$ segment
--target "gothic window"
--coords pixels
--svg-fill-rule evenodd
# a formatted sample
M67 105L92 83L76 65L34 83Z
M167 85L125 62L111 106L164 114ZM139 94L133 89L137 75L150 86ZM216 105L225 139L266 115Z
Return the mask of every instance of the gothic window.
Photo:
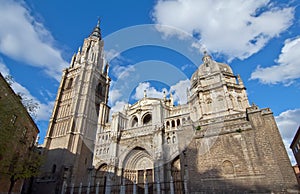
M149 113L145 115L143 119L143 125L147 125L151 124L152 118L151 113L150 115Z
M180 119L177 119L177 126L180 126Z
M138 118L135 116L134 116L131 123L131 127L137 127L138 125Z
M173 120L171 121L172 127L175 127L175 121Z
M168 120L166 123L166 127L169 128L170 126L170 122Z

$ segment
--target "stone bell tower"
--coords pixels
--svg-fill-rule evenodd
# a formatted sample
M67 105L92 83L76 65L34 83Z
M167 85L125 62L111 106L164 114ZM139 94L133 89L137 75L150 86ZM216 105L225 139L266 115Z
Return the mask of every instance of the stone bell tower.
M95 137L98 121L100 125L108 121L109 109L107 105L110 82L108 75L108 65L104 58L104 43L101 36L100 24L99 20L97 25L92 32L84 41L82 48L79 48L78 52L73 56L69 67L64 70L58 91L44 144L46 155L46 163L43 169L44 174L47 174L46 180L49 179L54 180L54 183L49 180L48 185L53 185L56 189L60 190L63 184L71 185L72 184L78 185L82 182L86 186L90 180Z

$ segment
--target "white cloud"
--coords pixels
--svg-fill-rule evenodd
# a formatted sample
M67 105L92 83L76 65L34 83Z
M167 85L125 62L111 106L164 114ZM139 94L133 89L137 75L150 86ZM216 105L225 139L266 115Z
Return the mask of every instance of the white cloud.
M105 51L105 58L108 62L116 58L120 57L120 53L117 51L113 49L111 49L107 51L105 49L104 53Z
M123 101L117 101L113 107L111 109L111 113L120 112L124 110L124 106L128 104L127 102Z
M296 163L294 157L294 156L290 148L289 148L295 134L300 124L300 109L296 109L292 110L288 110L284 112L283 112L278 116L275 117L279 130L283 139L284 144L287 151L292 164L294 164Z
M277 61L277 65L271 66L272 67L263 68L259 66L256 69L251 75L251 79L256 79L260 80L260 82L267 84L276 84L281 82L287 85L291 84L295 79L299 79L300 77L300 63L299 59L300 47L300 37L296 37L298 38L290 39L285 40L285 44L282 49L278 59Z
M114 90L110 90L109 95L109 104L113 104L120 98L122 94L121 94L120 90L116 89L112 89Z
M151 86L149 82L144 82L142 83L138 83L140 84L136 87L135 92L134 96L133 94L133 99L138 100L142 99L144 96L144 92L146 89L146 93L147 97L160 98L164 97L163 96L163 91L167 91L165 90L167 89L163 89L162 91L158 91L153 87Z
M38 108L36 115L37 113L37 117L36 120L41 121L47 121L47 123L50 119L50 115L51 116L54 104L54 101L50 101L52 102L43 103L39 102L39 110Z
M15 60L24 62L28 65L30 65L44 69L45 73L59 81L61 75L62 69L68 66L68 63L63 59L61 55L61 51L53 46L53 38L48 30L46 30L42 23L38 22L35 18L30 15L30 10L26 7L24 1L0 0L0 11L1 15L0 20L0 52L5 55Z
M124 66L118 65L114 65L112 69L112 74L118 79L122 79L127 78L130 74L131 73L135 71L135 69L133 65Z
M190 80L186 79L187 80L182 80L177 83L174 85L170 87L170 92L172 92L174 100L174 101L180 103L178 104L183 104L187 103L187 90L190 86Z
M153 20L158 24L173 26L195 35L199 37L201 44L206 46L212 52L222 53L232 59L236 57L240 59L244 59L248 57L262 49L270 39L277 36L291 25L294 15L294 8L288 7L281 8L268 0L259 1L255 0L239 1L241 0L230 0L226 1L220 0L207 1L191 0L159 0L155 6L153 12ZM169 28L157 28L166 35L178 35L176 31Z

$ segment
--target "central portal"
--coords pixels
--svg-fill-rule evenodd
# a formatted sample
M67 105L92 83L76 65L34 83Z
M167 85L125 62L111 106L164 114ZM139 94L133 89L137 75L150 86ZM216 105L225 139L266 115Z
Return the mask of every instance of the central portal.
M153 173L154 175L153 166L154 166L153 161L149 153L144 149L140 147L135 148L129 152L124 161L123 166L123 177L125 182L126 188L126 193L132 191L133 187L133 183L136 183L138 187L137 188L137 192L139 193L143 193L144 189L148 189L148 193L153 193L153 186L154 178Z

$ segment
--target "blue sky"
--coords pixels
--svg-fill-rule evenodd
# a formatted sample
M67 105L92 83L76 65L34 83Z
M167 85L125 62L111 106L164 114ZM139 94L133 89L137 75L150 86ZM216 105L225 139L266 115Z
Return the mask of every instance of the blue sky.
M188 80L192 74L201 63L202 54L205 49L211 54L214 60L227 63L231 66L235 74L240 74L247 89L249 102L257 104L261 108L270 107L274 114L287 149L300 123L300 80L300 13L299 2L281 0L275 1L261 0L263 1L249 0L244 1L234 0L224 1L220 0L208 1L189 0L125 1L112 0L108 1L72 1L0 0L0 70L3 75L11 74L16 82L13 85L14 90L36 100L39 104L40 108L37 113L36 121L41 132L41 144L45 135L60 79L62 69L68 67L71 58L94 28L100 16L102 35L105 42L106 57L110 64L110 75L112 79L112 83L109 103L113 111L121 110L127 102L133 103L143 96L144 88L149 96L162 97L163 91L173 94L177 104L186 103L186 89L189 85ZM292 154L289 150L290 159Z

